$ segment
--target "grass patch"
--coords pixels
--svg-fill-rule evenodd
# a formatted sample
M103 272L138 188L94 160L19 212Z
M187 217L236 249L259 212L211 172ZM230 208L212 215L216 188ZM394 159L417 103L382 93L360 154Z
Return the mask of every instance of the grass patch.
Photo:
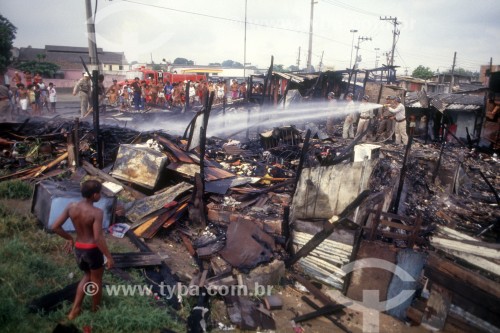
M50 292L59 290L71 283L79 281L83 274L77 267L73 255L64 253L62 249L65 241L58 236L43 231L36 220L30 215L11 212L0 201L0 272L0 332L21 332L25 333L51 332L59 322L67 323L66 316L71 306L71 302L63 303L60 309L47 314L29 313L27 306L29 302ZM92 326L92 333L147 332L159 332L163 328L168 328L177 332L185 331L184 327L172 319L165 308L158 307L151 296L109 296L105 294L103 298L102 307L97 313L90 313L91 301L90 297L85 298L82 315L72 322L82 331L84 326ZM123 282L106 271L103 280L109 284L119 284ZM139 274L134 272L132 275L138 284L145 284ZM115 249L123 247L118 244Z
M30 198L33 192L33 187L28 183L21 180L11 180L7 181L0 182L0 198L5 199L26 199Z

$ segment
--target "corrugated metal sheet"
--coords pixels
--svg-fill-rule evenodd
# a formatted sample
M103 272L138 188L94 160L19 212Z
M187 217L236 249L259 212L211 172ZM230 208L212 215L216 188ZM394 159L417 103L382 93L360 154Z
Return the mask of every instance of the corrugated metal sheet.
M342 269L342 266L348 263L352 254L353 246L327 239L319 245L307 256L299 260L298 264L303 270L307 274L327 284L339 289L342 289L345 273ZM296 231L294 233L293 243L299 248L305 245L314 236L310 234Z

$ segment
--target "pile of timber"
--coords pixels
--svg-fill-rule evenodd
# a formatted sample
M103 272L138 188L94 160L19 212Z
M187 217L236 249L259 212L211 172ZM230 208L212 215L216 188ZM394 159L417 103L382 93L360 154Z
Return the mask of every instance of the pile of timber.
M435 330L441 330L448 323L468 331L491 332L500 332L500 246L496 244L486 243L447 227L438 226L435 235L431 240L431 245L439 251L430 254L424 269L424 275L427 280L427 288L430 292L427 300L418 300L407 312L408 317L413 321Z

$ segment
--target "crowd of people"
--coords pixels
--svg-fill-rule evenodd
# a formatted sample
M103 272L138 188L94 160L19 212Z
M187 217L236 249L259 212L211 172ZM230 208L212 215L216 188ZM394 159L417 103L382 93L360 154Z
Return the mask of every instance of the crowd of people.
M2 108L1 116L3 121L11 121L14 114L22 114L34 116L41 116L44 110L49 114L56 114L57 93L55 86L51 81L47 86L40 73L36 73L33 77L29 71L25 71L22 78L17 70L11 78L9 85L4 86L0 97L2 101L9 101L2 104Z
M120 107L120 111L127 111L133 107L136 111L144 110L153 107L158 107L166 109L177 107L184 110L187 102L192 106L199 105L204 103L203 99L207 91L209 95L213 92L215 97L214 103L223 103L226 98L231 97L232 99L245 98L247 90L245 82L239 83L234 79L229 86L225 80L214 81L208 80L194 81L168 82L149 83L136 77L133 81L125 80L122 84L114 79L112 85L106 89L105 94L108 104L114 107Z

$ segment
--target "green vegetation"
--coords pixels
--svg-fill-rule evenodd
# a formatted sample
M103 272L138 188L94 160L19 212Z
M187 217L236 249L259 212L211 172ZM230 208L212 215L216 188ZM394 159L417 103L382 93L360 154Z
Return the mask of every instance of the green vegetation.
M29 61L27 62L23 62L19 64L16 65L16 68L22 71L29 71L32 73L39 73L43 76L48 77L53 77L60 67L56 64L49 62L33 61Z
M11 58L12 56L11 51L15 37L17 28L6 18L0 14L0 73L4 74L11 62Z
M20 180L12 180L8 181L0 182L0 198L5 199L27 199L31 197L33 190L32 186L28 183Z
M412 77L416 78L420 78L426 80L431 78L434 74L432 70L428 67L425 67L421 65L419 65L412 73Z
M26 333L51 332L59 322L68 324L66 317L72 302L66 302L56 311L45 314L29 312L27 306L32 300L51 292L59 290L67 285L78 281L82 275L77 267L72 254L68 254L63 251L64 240L54 234L50 234L40 228L36 220L28 214L13 213L0 201L0 281L0 326L2 332L21 332ZM81 330L85 326L92 326L92 333L105 332L159 332L163 328L168 328L179 332L185 329L170 317L165 308L158 307L151 296L110 296L104 295L101 309L96 313L89 312L91 301L89 296L84 300L82 315L74 320L73 324ZM106 272L104 278L106 284L120 284L124 282ZM122 246L110 241L111 251L124 251ZM139 285L144 283L138 273L131 272L132 277Z

